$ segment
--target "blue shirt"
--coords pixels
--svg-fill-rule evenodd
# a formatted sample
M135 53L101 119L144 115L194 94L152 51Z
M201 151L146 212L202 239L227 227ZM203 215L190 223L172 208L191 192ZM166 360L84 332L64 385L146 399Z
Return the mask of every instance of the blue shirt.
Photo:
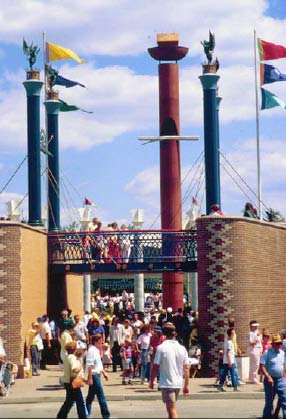
M277 352L272 348L270 348L263 354L260 363L265 366L266 369L270 376L277 378L279 378L283 376L283 371L284 371L283 367L285 363L285 354L283 350L279 349L279 352Z

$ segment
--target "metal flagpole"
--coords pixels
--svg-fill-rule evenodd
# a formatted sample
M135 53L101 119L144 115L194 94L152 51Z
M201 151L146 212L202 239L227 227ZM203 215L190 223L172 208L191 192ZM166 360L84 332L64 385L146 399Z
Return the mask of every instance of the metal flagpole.
M257 69L257 43L256 30L254 30L254 59L255 81L255 90L256 112L256 135L257 157L257 186L258 192L257 190L258 202L258 211L259 219L261 220L263 219L262 214L262 190L261 181L260 158L260 141L259 136L260 138L259 125L259 113L258 96L258 92Z
M49 176L48 155L48 140L47 135L48 131L47 128L47 113L45 109L45 126L44 130L45 130L44 134L45 140L45 146L44 144L45 149L46 169L46 196L47 216L47 226L48 224L48 211L49 201L48 190ZM47 99L47 86L46 59L46 33L44 32L42 33L43 49L44 73L44 101L48 100Z

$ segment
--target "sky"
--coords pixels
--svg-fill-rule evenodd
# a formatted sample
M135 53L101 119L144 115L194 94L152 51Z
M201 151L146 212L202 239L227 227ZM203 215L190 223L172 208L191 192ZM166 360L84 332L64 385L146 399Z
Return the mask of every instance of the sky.
M58 88L62 100L94 113L89 114L79 111L59 114L59 127L61 188L61 220L63 226L80 220L76 209L83 206L84 196L97 204L90 215L100 218L104 225L116 220L119 224L132 222L132 209L144 209L144 229L160 228L159 143L143 145L137 140L139 136L155 136L159 134L158 63L149 56L147 49L157 45L157 33L179 33L179 44L189 48L188 55L179 62L180 86L180 135L199 135L199 142L181 142L182 205L183 219L191 207L192 195L202 204L201 212L205 213L203 165L204 136L203 117L203 93L199 78L205 58L201 41L208 39L209 29L215 34L216 42L214 56L219 59L219 94L222 98L219 114L220 125L221 175L221 206L225 214L241 216L245 202L252 201L257 207L257 170L254 29L260 39L285 46L286 5L284 0L221 0L215 4L207 0L48 0L1 0L0 19L0 149L0 215L5 216L7 212L6 203L11 200L22 200L28 191L27 160L19 167L27 153L27 125L26 94L23 85L28 67L28 62L22 50L23 39L41 48L35 67L39 69L43 81L43 32L46 40L71 49L86 61L83 65L71 60L60 60L52 63L62 76L83 83L86 87ZM274 208L286 216L285 186L286 182L286 109L278 108L259 111L259 133L262 198L264 206ZM286 101L286 83L278 82L264 87ZM276 66L282 73L286 73L285 59L267 62ZM46 206L46 178L42 178L42 206ZM27 219L27 197L21 205L21 218ZM45 126L44 105L41 105L41 127ZM45 167L45 158L42 154L42 171ZM41 104L45 100L42 91Z

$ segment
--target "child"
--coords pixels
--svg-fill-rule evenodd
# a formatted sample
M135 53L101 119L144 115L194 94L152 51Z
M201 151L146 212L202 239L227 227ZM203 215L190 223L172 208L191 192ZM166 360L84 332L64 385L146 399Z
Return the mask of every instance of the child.
M123 373L122 384L126 386L126 377L129 377L128 384L132 385L133 369L132 356L132 352L131 341L129 338L125 338L125 342L120 351L120 352L122 359Z
M219 385L220 380L223 375L224 370L223 363L224 350L223 349L219 349L218 352L218 376L217 374L215 385ZM226 383L228 386L228 377L226 377L225 385Z
M109 344L107 342L103 344L103 349L102 362L104 367L107 371L110 369L108 368L112 366L112 356Z

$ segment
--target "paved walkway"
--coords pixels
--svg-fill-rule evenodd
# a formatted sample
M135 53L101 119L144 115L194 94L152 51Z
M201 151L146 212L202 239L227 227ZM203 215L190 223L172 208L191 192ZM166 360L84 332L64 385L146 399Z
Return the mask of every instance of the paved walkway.
M65 390L59 383L59 378L62 374L62 370L57 366L49 366L49 370L39 372L41 376L16 380L16 384L12 386L7 397L0 397L0 404L5 403L15 404L16 403L61 402L65 396ZM233 388L226 388L226 392L218 392L214 384L214 378L194 378L190 380L190 399L220 399L224 398L247 399L259 399L264 398L263 386L259 385L247 384L240 387L240 392L233 392ZM133 386L129 385L122 386L121 381L120 372L115 373L109 372L109 381L105 381L103 377L102 378L107 399L111 401L120 400L128 400L161 399L161 392L149 389L148 384L142 385L139 378L134 380ZM84 391L86 394L88 386L84 386Z

